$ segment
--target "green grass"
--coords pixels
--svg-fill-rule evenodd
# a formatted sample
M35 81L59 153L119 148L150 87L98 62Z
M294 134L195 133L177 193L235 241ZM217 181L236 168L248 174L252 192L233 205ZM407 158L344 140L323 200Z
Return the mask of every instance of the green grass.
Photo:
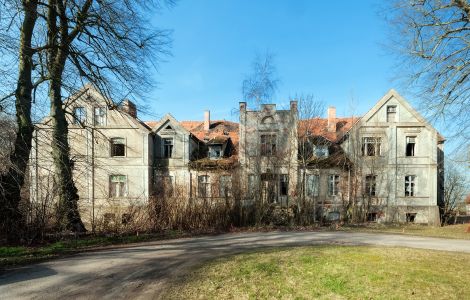
M24 264L40 261L61 256L67 254L83 251L87 249L114 245L118 245L173 238L185 236L184 232L176 231L168 231L161 234L148 234L121 236L85 237L65 240L47 244L40 245L32 247L16 246L10 246L0 247L0 267Z
M339 229L345 231L375 232L395 233L400 234L414 235L419 236L436 237L458 239L465 239L470 240L470 233L466 231L470 224L465 224L451 225L440 227L436 227L424 225L412 224L391 225L373 224L368 224L368 225L352 227L350 226L344 226Z
M163 298L170 299L411 299L470 299L470 286L468 282L470 275L470 254L399 248L382 248L359 246L319 246L281 249L237 255L216 260L199 267L173 283Z

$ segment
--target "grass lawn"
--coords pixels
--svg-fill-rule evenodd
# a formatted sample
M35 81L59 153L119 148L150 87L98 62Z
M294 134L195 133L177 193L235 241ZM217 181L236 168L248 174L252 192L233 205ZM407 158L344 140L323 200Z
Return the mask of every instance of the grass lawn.
M466 224L450 225L442 227L436 227L424 225L412 224L389 225L375 224L368 224L370 225L358 226L357 227L345 226L341 227L340 230L345 231L375 232L395 233L420 236L436 237L447 238L462 239L466 239L470 240L470 232L466 232L467 228L469 228L470 224Z
M194 270L171 286L164 298L177 299L355 299L470 299L470 254L443 252L402 248L382 248L359 246L319 246L314 247L284 248L238 255L213 261Z

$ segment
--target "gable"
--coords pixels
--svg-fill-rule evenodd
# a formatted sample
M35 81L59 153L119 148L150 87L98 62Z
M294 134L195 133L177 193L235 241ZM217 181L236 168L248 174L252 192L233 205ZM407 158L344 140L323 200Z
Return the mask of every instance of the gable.
M173 134L180 133L189 135L191 133L185 129L171 114L166 114L154 127L153 129L152 129L154 133L159 134Z

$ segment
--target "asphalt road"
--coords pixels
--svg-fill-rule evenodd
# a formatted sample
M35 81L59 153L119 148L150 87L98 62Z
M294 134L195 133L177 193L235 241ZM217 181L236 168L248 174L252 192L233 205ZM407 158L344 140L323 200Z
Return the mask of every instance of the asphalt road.
M383 234L335 232L271 232L267 233L243 233L170 240L84 253L6 271L0 275L0 299L158 299L167 284L182 275L192 267L214 258L262 248L304 245L333 244L360 245L393 246L463 252L470 253L470 241Z

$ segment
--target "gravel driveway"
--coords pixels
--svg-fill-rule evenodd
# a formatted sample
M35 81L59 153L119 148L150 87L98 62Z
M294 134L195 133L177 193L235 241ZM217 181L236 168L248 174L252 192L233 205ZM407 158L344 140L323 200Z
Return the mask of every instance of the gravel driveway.
M328 244L395 246L449 251L470 252L470 241L371 233L323 232L271 232L267 233L240 233L162 241L79 254L59 259L13 269L0 274L0 299L61 299L65 298L80 299L158 299L166 284L184 273L190 268L203 262L218 257L262 248L288 246Z

